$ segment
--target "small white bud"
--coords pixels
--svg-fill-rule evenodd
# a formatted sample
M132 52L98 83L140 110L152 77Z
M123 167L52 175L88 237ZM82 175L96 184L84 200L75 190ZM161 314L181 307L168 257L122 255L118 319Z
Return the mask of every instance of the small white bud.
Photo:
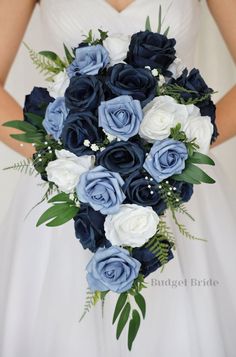
M92 144L91 147L92 150L96 152L97 151L99 151L99 147L95 144Z
M91 146L90 145L90 141L88 140L84 140L83 145L87 147Z
M153 69L152 72L153 77L154 76L158 76L158 70L157 69Z

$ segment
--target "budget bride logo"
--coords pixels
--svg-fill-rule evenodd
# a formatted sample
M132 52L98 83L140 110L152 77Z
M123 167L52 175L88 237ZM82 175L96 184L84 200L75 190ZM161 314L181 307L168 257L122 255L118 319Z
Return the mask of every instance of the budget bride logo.
M217 279L211 278L204 278L188 277L190 278L176 279L169 279L171 278L164 279L160 279L152 278L148 284L152 287L158 287L158 288L162 287L175 288L173 289L180 288L188 287L197 288L212 288L217 287L221 284L220 283Z

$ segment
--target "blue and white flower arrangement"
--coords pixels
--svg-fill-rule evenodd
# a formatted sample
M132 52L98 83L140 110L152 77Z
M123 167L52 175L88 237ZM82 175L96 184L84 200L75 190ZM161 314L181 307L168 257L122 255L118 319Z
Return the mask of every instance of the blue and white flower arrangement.
M89 249L93 255L86 268L89 288L85 311L114 291L118 296L112 323L118 321L116 335L118 339L128 322L128 348L131 349L140 325L141 318L145 318L146 306L142 291L147 285L144 278L158 269L162 270L169 261L174 258L175 240L166 222L165 214L168 209L181 233L190 239L200 239L191 235L176 216L177 211L189 215L184 203L191 199L194 184L215 182L197 165L202 164L214 165L213 161L207 154L210 144L218 135L215 123L215 107L211 98L214 91L209 88L197 69L188 70L176 56L175 39L168 37L168 31L152 32L148 17L145 30L132 35L112 34L99 30L100 37L96 38L91 31L82 43L70 50L65 45L65 58L60 58L56 53L45 51L37 53L29 49L33 61L47 76L48 88L34 88L30 95L25 96L24 121L11 121L3 125L21 130L22 134L11 134L17 140L31 144L36 148L32 159L15 164L12 168L32 172L32 168L41 176L48 188L43 200L53 205L38 219L37 226L45 223L50 227L59 226L73 219L76 237L84 249Z

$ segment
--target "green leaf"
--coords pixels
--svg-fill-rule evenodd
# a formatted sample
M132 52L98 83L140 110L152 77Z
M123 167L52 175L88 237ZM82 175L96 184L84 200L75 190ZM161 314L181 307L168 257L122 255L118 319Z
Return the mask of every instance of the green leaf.
M187 163L186 168L184 171L184 174L189 176L190 177L199 181L200 182L208 183L211 184L215 183L215 180L213 179L204 172L203 170L196 166L191 163Z
M188 161L192 163L199 164L205 164L214 166L215 164L214 162L210 157L199 152L194 152L190 159Z
M140 293L134 296L136 302L140 309L142 313L143 318L145 318L146 312L146 303L144 298Z
M60 193L53 197L48 201L48 203L63 202L74 202L69 199L69 195L63 192L61 193Z
M160 4L159 9L158 23L158 27L157 32L160 33L161 33L162 21L162 8Z
M127 302L124 308L121 313L118 323L116 333L116 337L118 340L129 318L131 307L130 303L128 302Z
M114 324L121 311L125 304L127 299L127 293L121 293L117 301L113 317L112 324Z
M74 206L70 206L66 203L61 203L63 204L56 204L48 209L42 214L37 223L36 226L38 226L46 222L47 221L54 219L59 218L56 222L58 226L60 222L60 218L65 224L64 220L66 219L69 220L68 217L72 216L71 218L73 218L72 213L73 214L75 215L78 211L79 210L78 208ZM69 214L67 214L67 211L69 211Z
M165 31L163 35L167 37L170 29L170 26L168 26L168 27Z
M33 125L39 128L41 128L45 130L42 124L44 118L38 115L31 113L25 113L25 116L30 120Z
M40 51L39 54L49 59L55 63L60 67L63 69L64 67L65 69L65 64L55 52L49 51Z
M195 179L190 176L187 175L189 174L185 174L185 171L184 173L177 175L173 175L171 178L177 181L182 181L192 184L200 184L201 182Z
M151 29L150 18L151 17L147 16L145 24L145 30L150 31L151 33L152 30Z
M27 122L22 120L12 120L14 121L9 121L3 124L4 127L8 127L13 128L26 132L37 132L37 130L34 126Z
M51 227L59 226L64 224L70 220L75 217L79 210L79 208L75 206L70 206L72 207L67 206L67 208L62 210L64 211L61 213L54 219L48 223L47 222L46 226Z
M132 345L135 339L140 326L140 316L137 310L133 310L132 317L131 321L130 319L128 334L128 349L130 350L132 349Z
M24 134L10 134L11 137L16 140L23 142L30 143L41 142L44 138L44 136L42 134L38 133L26 133Z
M65 44L63 44L66 57L67 60L70 65L73 61L74 59L74 58Z

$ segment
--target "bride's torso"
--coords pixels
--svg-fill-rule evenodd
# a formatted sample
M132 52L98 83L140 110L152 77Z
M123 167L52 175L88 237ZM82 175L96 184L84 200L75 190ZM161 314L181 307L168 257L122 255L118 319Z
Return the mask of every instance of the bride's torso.
M75 46L82 40L83 36L87 34L90 29L94 30L101 29L114 33L121 33L130 34L144 29L146 18L150 15L152 30L156 32L158 24L158 20L159 4L162 8L162 14L164 19L163 24L164 29L170 26L169 36L175 37L177 41L177 48L178 56L182 58L186 65L191 66L193 61L196 39L199 23L199 15L200 9L199 0L135 0L122 11L118 12L105 0L41 0L41 11L44 28L50 43L54 48L60 51L64 42L68 45Z

